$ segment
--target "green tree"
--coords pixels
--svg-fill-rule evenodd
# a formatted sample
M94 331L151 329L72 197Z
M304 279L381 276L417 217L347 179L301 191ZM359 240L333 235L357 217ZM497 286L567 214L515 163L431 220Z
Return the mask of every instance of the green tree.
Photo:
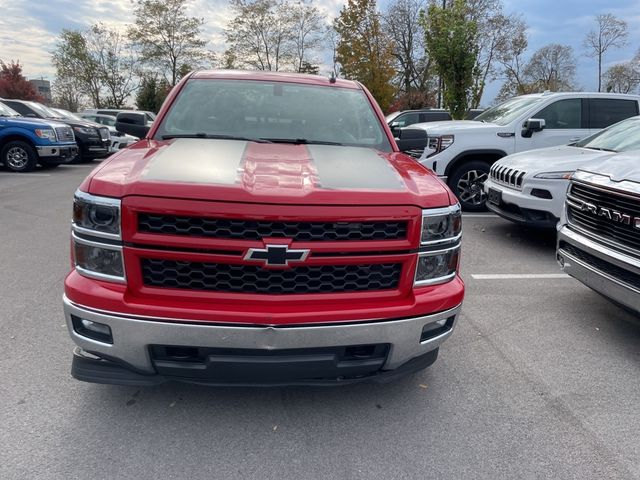
M421 20L424 25L426 46L429 56L435 64L438 74L441 78L444 86L443 97L444 106L449 109L454 119L463 119L468 109L472 93L476 61L478 55L477 34L477 23L469 18L469 11L465 0L454 0L451 6L443 8L434 3L429 6L428 14L421 14Z
M203 62L209 62L213 60L212 54L204 49L207 42L201 38L202 28L204 24L204 19L188 16L186 12L189 0L137 0L135 11L135 24L128 29L128 37L139 47L142 61L156 71L163 75L172 87L178 82L183 65L190 65L189 69L199 68Z
M159 80L156 75L147 75L142 79L141 84L136 97L136 105L138 109L150 111L157 113L160 109L171 88L166 80L163 79Z
M381 27L381 17L377 9L375 0L348 0L347 4L342 8L339 15L334 22L334 27L339 37L336 50L336 60L341 66L341 74L346 78L360 81L368 88L383 110L387 111L394 97L395 89L392 84L395 74L392 42Z

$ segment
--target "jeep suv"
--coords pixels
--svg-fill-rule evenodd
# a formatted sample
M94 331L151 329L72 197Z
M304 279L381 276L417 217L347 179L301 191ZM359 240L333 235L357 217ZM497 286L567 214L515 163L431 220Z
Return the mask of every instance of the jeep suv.
M471 211L484 210L487 196L483 183L488 177L491 166L496 160L513 153L540 148L567 144L575 142L617 122L640 113L640 96L602 93L544 93L516 97L487 110L471 121L436 122L412 125L412 129L421 128L427 131L428 144L419 161L445 179L459 199L463 209Z
M70 335L76 344L71 373L78 379L93 382L148 385L171 380L212 384L334 384L387 379L424 368L435 361L440 345L453 333L463 300L464 286L458 272L461 236L461 212L455 196L432 172L399 151L372 95L358 82L305 75L264 72L213 71L188 74L172 91L151 128L141 112L120 112L116 128L143 140L115 154L90 174L75 193L72 229L72 269L65 281L64 309Z

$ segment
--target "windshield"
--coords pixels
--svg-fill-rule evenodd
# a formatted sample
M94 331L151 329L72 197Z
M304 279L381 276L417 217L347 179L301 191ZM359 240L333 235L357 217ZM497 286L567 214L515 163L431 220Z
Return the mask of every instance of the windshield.
M20 116L20 114L14 110L0 102L0 116L5 117Z
M385 117L385 121L389 124L391 122L402 113L401 111L397 111L390 114L389 114Z
M41 104L34 102L24 102L40 116L46 118L62 118L60 114L48 108Z
M574 146L579 147L600 150L619 152L640 149L640 117L633 117L615 124L596 133L574 144Z
M489 109L474 118L474 120L483 122L492 123L502 126L505 126L514 120L532 106L543 101L544 97L515 97Z
M78 121L84 121L82 118L66 110L60 109L50 109L53 110L61 118Z
M382 151L391 152L392 148L370 103L362 90L281 82L261 81L194 79L187 83L165 117L156 134L157 139L180 136L231 137L238 139L255 139L289 143L327 143L376 148Z

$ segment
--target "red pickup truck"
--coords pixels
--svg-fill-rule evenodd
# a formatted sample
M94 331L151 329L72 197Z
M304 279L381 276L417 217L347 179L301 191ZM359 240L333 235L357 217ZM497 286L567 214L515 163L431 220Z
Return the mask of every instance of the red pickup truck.
M297 74L217 71L191 73L174 88L151 128L140 113L120 113L117 128L142 140L101 163L81 184L74 197L71 250L72 268L65 281L64 312L75 347L71 374L79 380L124 385L150 385L172 380L217 385L343 384L368 380L383 381L427 367L435 361L439 346L451 335L461 308L465 287L458 273L461 236L461 212L454 194L430 171L400 151L371 93L357 82Z

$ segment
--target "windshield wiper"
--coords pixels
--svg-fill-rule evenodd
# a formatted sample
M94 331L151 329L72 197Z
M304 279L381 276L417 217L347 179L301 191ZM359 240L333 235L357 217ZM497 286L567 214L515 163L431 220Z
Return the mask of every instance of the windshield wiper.
M301 144L305 144L330 145L340 146L344 145L343 143L327 141L317 140L311 140L303 138L290 139L286 138L269 138L265 139L273 143Z
M257 143L273 143L267 139L259 138L254 138L238 136L231 135L217 134L208 134L201 132L197 133L191 134L170 134L162 135L163 140L186 138L220 139L233 140L256 142Z
M604 148L596 147L586 147L586 146L582 148L586 148L601 151L612 152L617 153L617 150Z

